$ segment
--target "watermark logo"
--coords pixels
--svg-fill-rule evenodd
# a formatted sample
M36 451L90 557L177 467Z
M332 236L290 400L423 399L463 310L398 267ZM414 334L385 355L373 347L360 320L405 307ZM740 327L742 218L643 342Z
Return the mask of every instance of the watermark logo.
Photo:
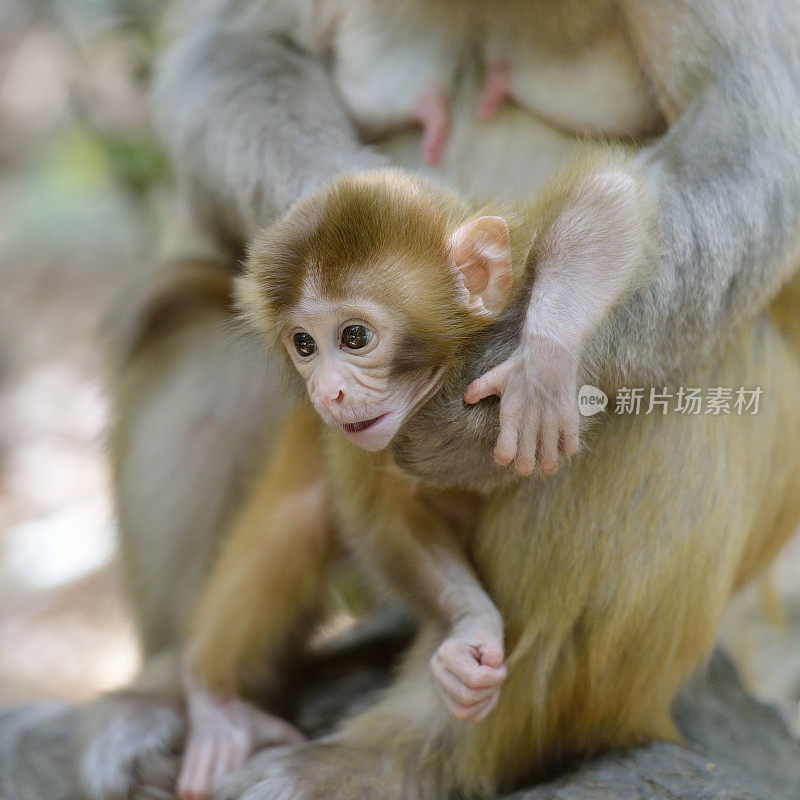
M579 412L582 416L589 417L601 412L608 406L608 397L602 390L592 385L587 384L580 387L578 395L578 404Z

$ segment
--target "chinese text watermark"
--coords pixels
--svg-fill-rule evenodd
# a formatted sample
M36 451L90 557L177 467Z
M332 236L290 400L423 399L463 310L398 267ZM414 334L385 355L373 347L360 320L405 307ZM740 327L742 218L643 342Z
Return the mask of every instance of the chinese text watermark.
M750 388L742 387L679 387L673 390L665 388L633 388L623 387L618 390L612 411L616 414L642 415L676 413L685 415L720 414L753 415L758 413L763 391L761 387ZM592 416L607 408L609 400L606 394L598 388L587 384L581 387L578 393L578 407L582 416Z

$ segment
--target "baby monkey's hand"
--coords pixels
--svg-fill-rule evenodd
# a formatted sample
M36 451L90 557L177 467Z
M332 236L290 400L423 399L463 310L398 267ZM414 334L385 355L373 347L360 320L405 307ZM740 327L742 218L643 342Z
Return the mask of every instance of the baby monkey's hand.
M461 622L444 641L431 659L431 667L446 705L455 718L461 720L480 721L488 715L499 699L500 687L507 675L507 667L503 664L504 656L502 638L491 633L478 621L468 619Z
M530 475L537 465L545 473L557 470L560 452L569 457L578 451L579 418L576 399L578 355L550 337L529 335L508 359L470 384L464 396L466 402L472 404L492 395L500 396L500 434L493 454L497 464L506 465L514 461L514 468L519 474Z

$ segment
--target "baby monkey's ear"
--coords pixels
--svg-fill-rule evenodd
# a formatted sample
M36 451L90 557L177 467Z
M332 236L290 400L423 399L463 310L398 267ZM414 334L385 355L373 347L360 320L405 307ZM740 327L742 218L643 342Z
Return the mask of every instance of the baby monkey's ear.
M448 245L452 268L457 278L463 304L470 313L481 316L497 316L503 309L512 286L511 246L508 224L501 216L483 216L463 224L451 235Z

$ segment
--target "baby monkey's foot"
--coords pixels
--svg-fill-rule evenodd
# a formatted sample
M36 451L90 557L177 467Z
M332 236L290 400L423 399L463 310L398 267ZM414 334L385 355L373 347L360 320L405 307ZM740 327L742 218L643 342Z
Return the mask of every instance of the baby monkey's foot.
M420 94L417 100L415 111L415 118L423 128L422 148L423 156L427 164L432 166L438 164L442 157L450 133L450 117L449 98L444 88L438 85L431 85Z
M455 718L461 720L480 721L488 715L499 699L500 687L507 675L507 667L503 664L504 654L501 639L475 632L462 633L455 632L442 643L431 660L431 667L447 707Z
M198 686L187 695L187 706L189 729L178 784L178 796L183 800L205 800L211 796L215 784L225 775L241 766L253 752L263 747L303 742L305 737L286 721L263 711L246 701L234 696L221 698Z
M483 88L478 103L478 115L481 120L488 121L493 118L504 101L510 97L512 74L511 64L505 60L500 60L493 63L487 70Z

